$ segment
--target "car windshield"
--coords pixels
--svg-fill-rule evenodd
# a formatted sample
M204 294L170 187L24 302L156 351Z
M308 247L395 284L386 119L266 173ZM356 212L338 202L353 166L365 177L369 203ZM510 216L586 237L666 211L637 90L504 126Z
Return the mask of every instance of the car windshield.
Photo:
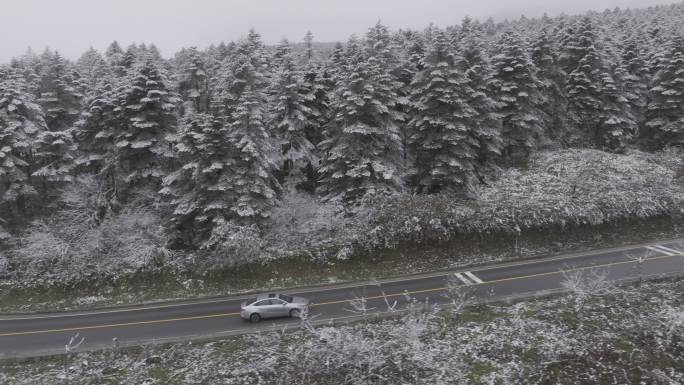
M281 295L280 293L279 298L289 303L291 303L293 300L294 299L290 296L282 294Z

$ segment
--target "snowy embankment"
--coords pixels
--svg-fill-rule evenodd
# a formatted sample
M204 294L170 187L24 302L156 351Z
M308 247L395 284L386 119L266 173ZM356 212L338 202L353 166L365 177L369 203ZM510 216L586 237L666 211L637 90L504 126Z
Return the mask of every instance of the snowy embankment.
M596 384L620 383L679 384L684 380L684 318L684 280L616 288L609 285L587 292L579 289L565 296L505 304L480 305L473 308L460 306L467 303L467 293L452 290L451 294L455 307L441 311L437 307L424 312L422 304L416 304L415 311L396 319L360 322L346 326L311 328L284 334L274 332L205 343L186 343L119 350L115 347L103 352L73 354L36 362L0 363L0 382L16 384L51 384L64 381L74 384L108 383L137 384L177 383L182 384L374 384ZM582 281L595 288L588 274Z
M402 195L370 203L354 212L344 212L335 204L317 202L312 197L298 193L286 194L265 228L231 226L226 228L221 250L210 253L185 253L165 249L166 236L161 225L160 213L155 208L127 209L94 225L87 215L95 205L86 198L98 195L90 191L95 185L86 178L65 193L65 204L48 220L34 223L20 238L5 240L6 247L0 253L0 286L12 289L55 286L93 288L87 295L105 295L114 287L123 286L127 279L144 277L148 273L162 273L180 282L222 270L221 280L227 281L225 273L234 267L297 258L299 263L341 262L351 257L362 258L370 251L377 253L408 244L433 244L443 241L459 244L465 237L476 235L492 240L551 228L569 232L594 225L619 224L626 220L681 217L684 198L684 182L676 177L682 163L681 154L673 151L651 154L636 152L620 155L593 150L565 150L536 154L525 169L508 169L492 184L473 192L474 200L444 195ZM103 282L110 286L104 292L97 287ZM463 260L463 264L480 262L473 257L473 261Z

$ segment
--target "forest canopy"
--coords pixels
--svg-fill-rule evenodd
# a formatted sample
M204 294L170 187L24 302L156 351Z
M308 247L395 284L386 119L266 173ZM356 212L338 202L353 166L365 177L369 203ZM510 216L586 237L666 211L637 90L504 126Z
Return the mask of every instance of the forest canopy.
M87 220L95 227L108 222L108 216L138 207L154 208L162 219L162 226L175 247L210 249L218 244L229 226L262 226L287 192L305 193L351 212L364 202L401 193L448 194L456 199L478 199L481 187L495 186L506 168L524 166L537 151L585 148L621 154L634 148L651 151L682 145L684 136L684 3L636 10L608 10L604 12L499 22L467 19L444 28L431 25L420 31L390 30L380 22L342 44L317 43L310 32L298 44L284 40L274 46L265 45L256 30L237 41L213 45L205 49L185 48L166 59L153 44L134 44L124 48L114 41L103 54L91 48L74 62L53 51L25 54L0 67L0 240L27 227L33 219L47 217L66 206L74 184L89 180Z

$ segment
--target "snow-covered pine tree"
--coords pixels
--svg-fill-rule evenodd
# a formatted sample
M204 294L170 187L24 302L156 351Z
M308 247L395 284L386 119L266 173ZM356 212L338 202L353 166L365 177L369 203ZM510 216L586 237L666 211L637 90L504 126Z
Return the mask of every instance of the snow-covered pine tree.
M162 59L161 53L155 44L150 44L150 46L146 48L145 55L146 59L150 59L157 63L162 63L163 61L163 57Z
M649 135L644 140L653 147L660 148L670 145L680 145L684 143L684 38L675 35L669 42L666 53L661 61L653 78L652 87L649 91L650 100L647 109L647 117L645 134Z
M541 83L542 103L540 107L544 113L543 118L543 123L545 127L546 137L551 140L558 141L564 137L567 123L566 116L567 100L565 94L566 75L560 67L558 60L558 53L548 32L548 28L544 28L537 37L533 45L531 57L538 70L537 77Z
M342 43L337 42L334 47L328 59L325 63L325 70L328 74L331 85L330 89L334 89L336 85L344 76L346 65L347 60L347 56Z
M238 197L234 195L234 175L235 155L228 139L229 128L224 125L222 121L209 114L189 111L181 122L178 134L173 137L174 147L181 167L164 178L161 194L170 198L169 205L171 209L169 224L176 242L188 246L202 247L214 230L232 217L231 208Z
M178 89L181 97L184 101L188 102L193 111L201 113L208 111L210 98L209 87L209 81L205 63L199 52L194 46L186 51L187 59L179 79Z
M123 56L124 52L121 47L117 41L113 41L108 47L105 52L105 57L110 66L115 67L122 65Z
M622 151L632 140L637 130L637 125L632 114L629 102L624 93L621 80L618 76L616 81L616 75L611 74L609 70L605 70L601 76L602 108L600 112L600 120L596 135L595 142L599 147L611 151Z
M307 31L306 35L304 37L304 47L305 49L303 57L305 63L311 63L314 57L313 43L314 39L313 33L311 31Z
M401 157L401 141L397 124L403 117L396 115L394 108L397 102L394 83L389 74L383 67L382 61L374 56L365 58L356 38L352 37L347 46L347 59L346 78L340 79L332 106L335 116L329 127L329 138L320 144L324 154L322 165L319 170L319 190L326 200L340 200L347 204L352 205L367 196L391 194L401 189L401 179L398 168Z
M33 157L35 139L43 132L47 130L42 109L36 102L22 76L9 68L0 68L2 74L0 84L0 207L8 217L13 216L24 216L28 214L27 209L28 199L38 193L31 182L31 175L36 168L35 161Z
M492 72L490 64L486 55L485 44L479 25L468 18L463 21L461 30L457 35L458 40L451 42L457 49L457 66L465 75L468 86L467 90L471 92L467 99L468 104L478 112L470 127L473 140L473 145L478 147L477 154L478 165L476 171L481 181L488 181L499 169L498 164L500 159L503 142L501 134L501 118L498 113L499 105L492 97L491 83L492 79Z
M330 102L329 97L335 85L333 75L329 72L327 67L312 64L304 68L303 75L303 81L301 85L304 96L304 104L309 108L311 116L310 117L311 124L306 127L306 136L310 142L316 145L322 141L324 134L324 127L330 119Z
M635 119L638 124L642 124L645 120L648 89L650 78L639 40L633 33L629 35L622 43L621 56L621 64L616 70L616 74L622 79L622 89L629 103Z
M579 64L579 62L586 52L585 48L580 45L579 39L580 35L577 30L579 27L579 22L574 22L564 17L556 24L551 35L557 37L560 50L558 60L560 66L564 73L569 74L576 69Z
M266 92L267 82L262 68L255 67L254 63L259 63L261 59L238 53L233 64L233 73L227 90L231 97L227 99L227 120L230 129L228 135L229 144L235 148L235 157L231 175L230 188L235 199L231 207L232 221L250 224L268 218L270 209L275 205L280 186L273 173L276 168L274 160L276 154L267 125L267 97ZM253 49L241 47L239 52L250 52L254 55L260 55L261 48ZM242 44L254 44L249 39Z
M76 67L83 80L88 87L89 90L93 90L107 80L104 80L110 76L110 69L106 61L98 51L91 47L76 61Z
M340 42L336 42L336 43L330 55L329 60L333 69L337 69L341 68L345 65L346 59L345 61L346 55L344 49L344 45Z
M542 85L536 76L537 68L528 56L528 48L517 33L510 31L503 34L498 45L499 54L493 57L492 63L493 73L492 89L499 103L499 113L502 119L503 152L507 160L526 159L536 147L544 133L543 122L545 118L542 107L542 96L540 91Z
M113 76L120 77L124 77L129 69L124 66L124 59L125 53L116 40L110 44L105 52L105 58L109 66L111 72Z
M378 21L375 26L371 27L368 31L365 38L365 49L366 57L374 57L377 62L384 70L389 72L396 66L397 58L396 54L393 49L392 40L388 27Z
M456 62L444 32L438 31L433 34L433 38L423 63L424 69L417 74L411 85L411 119L408 124L410 133L409 145L415 160L415 165L411 173L410 178L417 191L423 193L450 192L462 192L477 182L475 171L477 159L477 147L472 143L471 124L477 113L466 100L472 93L463 74L456 67Z
M98 183L98 221L111 210L117 211L120 206L126 186L122 181L123 172L120 165L118 148L115 144L117 138L125 129L124 120L121 107L124 103L120 100L120 89L111 84L112 78L109 82L104 84L87 99L84 110L79 120L75 123L74 134L78 148L78 156L76 160L76 169L78 173L90 174L95 175Z
M38 96L38 101L44 111L48 127L52 131L61 131L72 127L74 122L77 120L80 113L83 96L75 85L75 81L69 63L56 52L46 51L41 57L42 65L39 73Z
M595 45L596 39L593 23L589 17L584 17L577 27L576 36L577 45L574 50L580 58L577 65L569 74L566 89L568 101L568 118L572 126L569 142L575 144L595 144L599 134L601 112L603 108L603 97L601 88L604 65L599 52Z
M40 78L39 73L43 63L40 56L35 53L34 51L29 48L26 53L18 58L12 59L10 66L12 68L12 72L16 75L20 75L26 87L26 90L35 95L39 95L39 88Z
M176 114L179 98L174 94L170 92L166 81L153 61L149 60L134 66L127 81L118 91L116 99L121 116L120 130L114 134L114 140L117 150L117 163L123 175L123 180L130 188L141 183L157 186L165 174L164 169L168 167L172 156L166 136L176 132L177 120Z
M131 70L134 66L139 60L140 48L135 44L130 44L122 55L120 64L124 71Z
M278 48L275 59L278 64L271 91L273 107L270 126L275 128L275 136L278 140L282 158L282 164L280 171L288 187L302 187L302 184L311 184L310 178L310 172L318 162L317 150L306 133L315 132L318 128L320 113L312 108L315 101L315 84L305 83L303 75L297 68L294 57L286 41L282 41ZM312 82L316 81L314 72L314 78Z

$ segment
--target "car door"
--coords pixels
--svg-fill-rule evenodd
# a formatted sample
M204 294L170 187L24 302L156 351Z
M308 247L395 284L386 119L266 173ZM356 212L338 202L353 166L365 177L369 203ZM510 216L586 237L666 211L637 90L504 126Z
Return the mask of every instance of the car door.
M274 316L281 317L289 316L289 309L286 305L286 302L282 300L278 299L271 299L271 307L273 311L274 315Z
M274 316L271 313L272 311L270 303L270 300L261 300L253 305L255 309L255 310L261 317L262 318L269 318Z

